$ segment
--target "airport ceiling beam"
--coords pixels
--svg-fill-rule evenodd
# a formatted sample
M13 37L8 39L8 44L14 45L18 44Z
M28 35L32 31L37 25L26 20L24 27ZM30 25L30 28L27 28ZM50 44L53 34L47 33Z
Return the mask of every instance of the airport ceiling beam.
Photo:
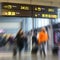
M0 2L9 2L16 3L29 4L40 5L53 6L60 7L60 0L55 1L57 0L0 0Z

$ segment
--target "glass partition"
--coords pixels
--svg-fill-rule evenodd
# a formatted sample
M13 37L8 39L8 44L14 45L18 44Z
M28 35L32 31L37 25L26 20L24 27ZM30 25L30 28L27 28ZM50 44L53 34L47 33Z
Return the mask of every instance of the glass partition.
M47 19L39 18L35 18L33 19L37 22L33 23L36 25L35 28L38 28L49 25L49 20L51 19Z

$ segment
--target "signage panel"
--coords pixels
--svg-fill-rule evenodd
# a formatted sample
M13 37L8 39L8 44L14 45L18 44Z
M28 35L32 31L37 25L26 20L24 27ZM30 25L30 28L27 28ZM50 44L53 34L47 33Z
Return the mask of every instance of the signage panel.
M27 17L32 17L36 18L34 17L39 18L48 18L51 19L49 18L54 19L58 18L57 11L58 8L56 7L47 6L35 5L24 4L10 3L2 3L2 16L14 16Z

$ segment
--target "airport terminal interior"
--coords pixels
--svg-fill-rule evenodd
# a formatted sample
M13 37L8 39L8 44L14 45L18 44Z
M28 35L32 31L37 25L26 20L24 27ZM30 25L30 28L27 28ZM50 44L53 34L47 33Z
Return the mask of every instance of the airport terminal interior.
M54 1L56 0L7 0L3 1L5 0L0 0L0 60L60 60L60 34L59 36L60 32L60 0ZM46 33L46 36L42 35ZM43 33L42 32L43 29Z

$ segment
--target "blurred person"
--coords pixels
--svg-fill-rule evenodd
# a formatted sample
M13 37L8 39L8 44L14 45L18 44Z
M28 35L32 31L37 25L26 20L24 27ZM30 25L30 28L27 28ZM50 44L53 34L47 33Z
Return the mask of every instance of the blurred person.
M16 39L16 43L19 51L19 57L24 46L24 34L22 30L23 29L20 29L17 34L15 38Z
M41 28L41 30L38 34L38 41L40 52L41 56L43 51L44 55L45 56L46 56L45 49L45 45L48 40L48 35L46 30L43 26L43 28Z
M14 38L12 34L9 35L9 40L8 38L10 45L13 45L14 40L13 42Z
M32 41L32 53L37 53L38 49L37 42L37 37L35 32L33 32Z
M15 57L17 53L17 44L16 39L14 39L13 48L13 56Z
M24 41L25 53L28 49L28 39L26 35L24 33Z
M9 38L8 38L9 50L12 50L13 48L14 40L14 36L12 34L8 34Z
M37 45L37 37L35 32L33 32L32 41L32 47L34 43L35 44Z
M3 46L7 44L8 43L8 39L7 36L9 35L5 34L2 36L2 42L0 42L4 45Z

